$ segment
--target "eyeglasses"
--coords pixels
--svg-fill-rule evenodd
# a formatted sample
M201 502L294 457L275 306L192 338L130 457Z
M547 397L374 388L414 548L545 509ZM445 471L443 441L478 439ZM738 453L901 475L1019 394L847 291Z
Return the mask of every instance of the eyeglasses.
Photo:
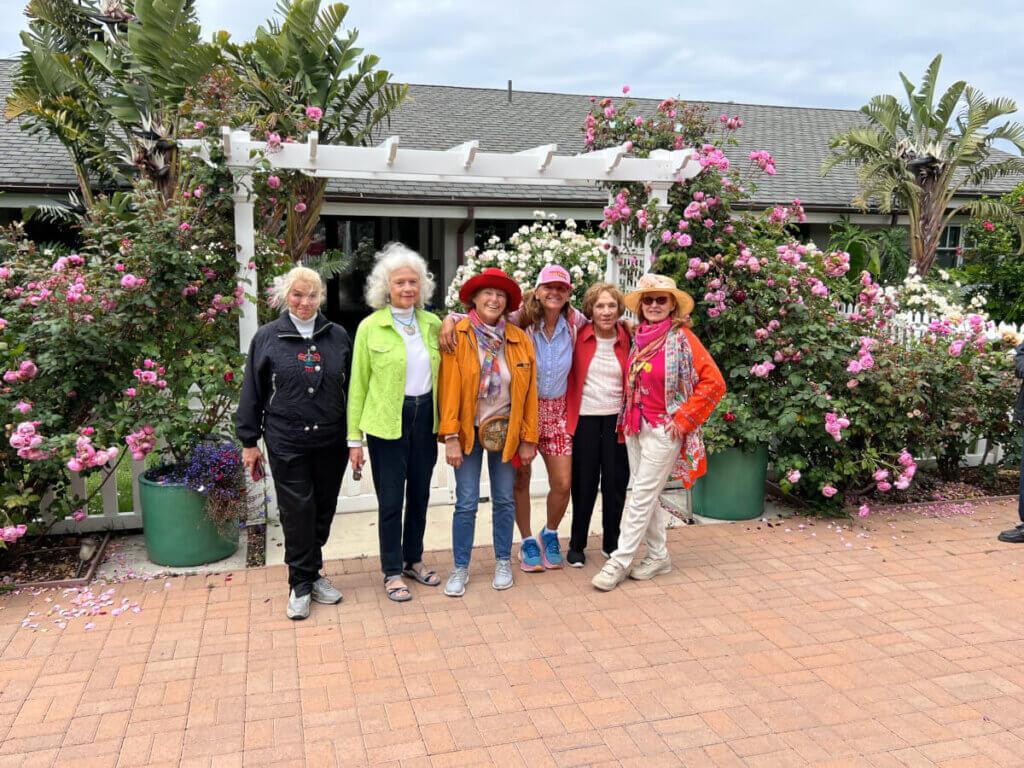
M668 303L670 297L666 296L650 296L646 295L641 298L642 304L646 306L653 305L653 304L664 305Z

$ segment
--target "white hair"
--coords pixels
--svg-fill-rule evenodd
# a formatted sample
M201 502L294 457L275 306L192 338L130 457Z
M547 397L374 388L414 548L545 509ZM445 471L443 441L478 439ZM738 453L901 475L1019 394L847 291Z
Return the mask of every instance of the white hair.
M432 274L428 271L426 262L419 254L398 242L393 242L386 245L376 255L376 264L366 281L365 296L367 305L374 309L380 309L388 303L390 298L390 276L396 269L409 268L418 274L420 285L420 292L416 304L417 308L423 309L426 298L433 296L435 284Z
M302 266L296 266L284 275L280 275L274 278L272 286L269 290L268 304L272 307L283 307L287 306L286 296L296 282L306 283L317 288L320 298L318 306L323 303L326 296L325 288L321 276L315 270Z

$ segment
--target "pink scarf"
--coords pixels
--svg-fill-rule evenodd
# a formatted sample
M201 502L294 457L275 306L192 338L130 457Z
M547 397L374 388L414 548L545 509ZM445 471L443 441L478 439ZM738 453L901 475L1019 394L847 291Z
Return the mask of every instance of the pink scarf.
M505 330L505 319L501 317L493 328L485 324L474 309L470 310L468 317L475 332L478 344L484 353L483 361L481 365L478 398L495 397L500 393L501 388L500 365L498 357L504 340Z

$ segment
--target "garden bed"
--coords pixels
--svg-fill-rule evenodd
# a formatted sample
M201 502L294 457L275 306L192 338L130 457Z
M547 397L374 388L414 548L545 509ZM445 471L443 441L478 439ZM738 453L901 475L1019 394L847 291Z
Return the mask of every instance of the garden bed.
M246 527L247 538L246 568L257 568L265 566L266 562L265 548L266 540L266 524L259 524L257 525L250 525Z
M42 587L73 587L86 585L91 582L98 566L103 560L111 534L107 533L89 537L54 535L22 538L16 546L0 552L0 587L10 589L27 586ZM94 552L88 561L80 561L80 552L84 538L93 538L96 543Z
M902 491L894 489L886 494L876 494L873 500L877 503L883 500L887 505L912 504L1012 496L1019 495L1019 471L1014 469L984 470L978 467L970 467L963 470L959 479L951 481L944 480L936 474L926 471L920 472L912 485L907 489Z

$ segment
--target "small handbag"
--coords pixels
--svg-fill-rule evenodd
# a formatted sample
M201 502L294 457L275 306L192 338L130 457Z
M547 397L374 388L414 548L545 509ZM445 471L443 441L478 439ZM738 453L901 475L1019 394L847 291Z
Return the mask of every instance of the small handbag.
M509 416L494 416L484 420L480 425L478 429L480 442L484 449L491 452L503 452L506 441L509 425Z

